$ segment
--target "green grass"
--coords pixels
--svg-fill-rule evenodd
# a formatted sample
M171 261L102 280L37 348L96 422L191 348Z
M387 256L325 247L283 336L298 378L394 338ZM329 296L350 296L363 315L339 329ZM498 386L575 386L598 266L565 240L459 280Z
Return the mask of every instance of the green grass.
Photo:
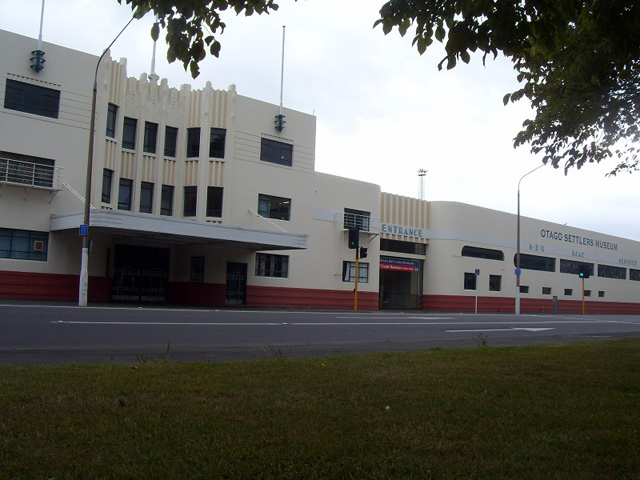
M0 478L270 479L640 479L640 340L625 340L555 346L497 347L303 359L276 358L271 360L214 364L157 362L132 365L17 367L0 367Z

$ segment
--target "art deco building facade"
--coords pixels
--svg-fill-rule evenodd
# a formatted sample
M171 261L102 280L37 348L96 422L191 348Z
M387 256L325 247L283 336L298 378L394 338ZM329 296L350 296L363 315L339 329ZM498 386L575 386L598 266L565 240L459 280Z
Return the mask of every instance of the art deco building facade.
M202 89L174 88L154 76L127 77L126 60L114 61L107 55L99 67L90 205L89 301L293 308L353 309L357 276L358 308L473 311L477 300L480 311L514 311L515 216L468 205L425 201L381 192L380 186L315 172L315 116L286 109L284 129L277 129L278 106L239 95L234 85L221 91L208 84ZM93 78L98 57L44 43L45 68L33 69L31 61L35 40L0 30L0 161L0 298L73 301L78 298L84 200ZM579 311L582 289L577 270L587 264L592 274L586 285L589 311L640 312L640 243L532 219L522 219L522 311L551 311L554 301L561 311ZM359 247L366 248L366 258L355 259L357 250L349 248L349 232L357 226Z

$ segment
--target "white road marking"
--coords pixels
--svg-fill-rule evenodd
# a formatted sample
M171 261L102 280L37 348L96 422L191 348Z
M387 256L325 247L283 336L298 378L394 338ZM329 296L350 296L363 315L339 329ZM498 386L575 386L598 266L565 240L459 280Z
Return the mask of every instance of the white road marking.
M554 330L554 328L533 328L517 327L512 328L498 329L479 329L457 330L446 330L446 332L451 333L465 333L486 332L498 332L519 331L538 332L543 331Z
M75 321L57 320L50 323L57 324L82 325L114 325L147 326L229 326L237 327L256 326L265 326L269 327L280 326L298 326L323 327L330 326L334 327L339 326L412 326L459 325L459 323L401 322L287 322L189 322L151 321L147 322L137 321ZM450 333L473 332L492 332L521 331L537 332L555 329L550 327L545 328L527 327L511 327L509 328L485 328L445 330Z

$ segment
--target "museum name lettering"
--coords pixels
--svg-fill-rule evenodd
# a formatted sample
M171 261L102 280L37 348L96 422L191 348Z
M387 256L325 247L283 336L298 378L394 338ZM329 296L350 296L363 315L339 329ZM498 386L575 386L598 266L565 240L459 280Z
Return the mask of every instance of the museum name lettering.
M397 235L401 235L418 238L424 238L424 234L423 229L409 227L405 227L397 225L386 224L382 223L382 233L392 234Z
M540 232L542 238L546 238L579 245L595 247L607 250L617 251L618 247L617 243L614 243L597 239L568 234L550 230L542 229Z

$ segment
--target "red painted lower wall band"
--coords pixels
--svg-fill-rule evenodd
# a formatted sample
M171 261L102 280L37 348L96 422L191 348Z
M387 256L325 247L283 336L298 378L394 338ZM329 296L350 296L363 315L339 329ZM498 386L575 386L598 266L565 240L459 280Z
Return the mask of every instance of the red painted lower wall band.
M245 306L257 308L293 308L354 310L354 290L331 290L278 287L247 286ZM4 271L0 271L0 298L6 299L74 302L78 300L79 275L50 274ZM225 285L218 284L170 282L168 288L168 303L185 305L226 306ZM423 295L423 309L427 311L443 311L473 313L475 309L475 297L458 295ZM585 314L640 314L640 303L601 301L585 301ZM478 313L514 313L516 299L500 297L478 297ZM89 301L103 303L112 302L112 279L103 277L89 277ZM553 301L548 299L521 298L521 313L553 314ZM378 292L358 292L358 310L379 310ZM558 314L582 314L582 302L578 300L558 300Z

